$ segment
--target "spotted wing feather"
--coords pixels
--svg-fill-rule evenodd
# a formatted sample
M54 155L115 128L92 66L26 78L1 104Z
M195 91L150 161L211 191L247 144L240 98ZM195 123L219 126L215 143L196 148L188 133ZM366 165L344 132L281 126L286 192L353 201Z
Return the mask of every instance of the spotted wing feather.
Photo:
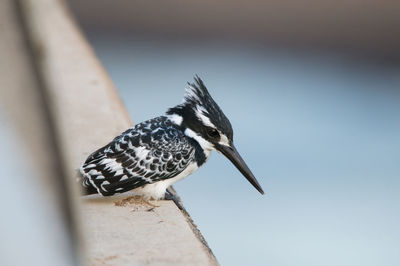
M116 193L120 193L158 181L174 177L183 171L195 157L195 150L190 141L178 127L165 117L159 117L139 124L123 133L108 144L90 155L82 166L80 170L84 178L82 183L88 192L96 190L104 196L109 196Z

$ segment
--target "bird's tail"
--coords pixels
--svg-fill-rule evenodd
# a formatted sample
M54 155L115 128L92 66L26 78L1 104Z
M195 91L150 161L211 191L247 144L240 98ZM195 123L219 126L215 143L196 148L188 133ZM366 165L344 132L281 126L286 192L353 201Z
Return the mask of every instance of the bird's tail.
M97 189L90 184L87 179L82 173L82 169L76 169L76 181L79 185L79 189L80 189L83 196L87 195L96 194L98 193Z
M87 195L98 194L98 193L97 189L92 186L88 186L90 187L83 187L82 191L83 195Z

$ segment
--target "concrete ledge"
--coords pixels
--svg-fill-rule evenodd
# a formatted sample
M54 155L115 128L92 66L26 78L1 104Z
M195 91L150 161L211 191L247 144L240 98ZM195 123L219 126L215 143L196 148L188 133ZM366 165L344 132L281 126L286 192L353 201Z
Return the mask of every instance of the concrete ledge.
M43 89L34 66L31 47L27 42L25 29L17 2L13 0L2 0L0 4L0 122L0 158L1 164L0 177L3 190L0 196L2 207L0 233L1 237L0 248L1 252L0 265L79 265L79 253L81 249L74 215L76 208L69 199L73 198L65 185L68 181L63 162L60 158L61 153L54 134L54 129L43 93Z
M67 11L62 1L50 0L20 0L29 35L29 39L35 53L36 65L48 98L56 129L72 185L80 165L91 152L109 142L113 137L127 129L132 124L114 86L88 44ZM211 251L185 211L181 212L172 202L161 201L154 203L160 207L148 208L143 204L116 206L113 202L121 198L88 197L77 203L81 206L81 218L88 261L91 265L212 265L218 264ZM122 197L128 197L125 193Z
M92 245L89 251L90 260L91 264L131 265L133 263L139 265L216 265L215 261L204 249L203 245L196 237L186 219L172 201L165 201L149 202L159 207L143 204L129 204L125 206L116 206L114 202L126 198L127 194L122 196L111 198L87 197L82 200L84 211L82 215L89 233L87 239Z

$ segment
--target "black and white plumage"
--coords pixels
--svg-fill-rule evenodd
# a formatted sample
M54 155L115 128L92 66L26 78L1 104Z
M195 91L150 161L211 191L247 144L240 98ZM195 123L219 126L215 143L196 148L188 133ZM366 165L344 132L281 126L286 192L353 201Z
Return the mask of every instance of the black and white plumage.
M229 121L210 95L201 79L196 76L195 83L189 83L183 102L167 111L166 115L154 118L141 123L127 130L115 138L108 144L94 152L88 157L80 169L83 178L81 181L87 195L97 193L107 196L132 190L138 194L149 198L160 199L164 197L167 188L174 183L192 173L205 163L212 150L217 150L230 159L253 185L263 194L261 187L236 150L233 145L233 131Z

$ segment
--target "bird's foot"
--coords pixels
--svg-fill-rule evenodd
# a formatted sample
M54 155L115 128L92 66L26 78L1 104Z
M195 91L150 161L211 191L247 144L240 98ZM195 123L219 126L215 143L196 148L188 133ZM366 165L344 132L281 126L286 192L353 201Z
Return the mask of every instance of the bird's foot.
M183 207L180 203L178 198L176 197L174 193L173 193L168 189L167 188L164 198L166 200L172 200L180 210L183 210Z

